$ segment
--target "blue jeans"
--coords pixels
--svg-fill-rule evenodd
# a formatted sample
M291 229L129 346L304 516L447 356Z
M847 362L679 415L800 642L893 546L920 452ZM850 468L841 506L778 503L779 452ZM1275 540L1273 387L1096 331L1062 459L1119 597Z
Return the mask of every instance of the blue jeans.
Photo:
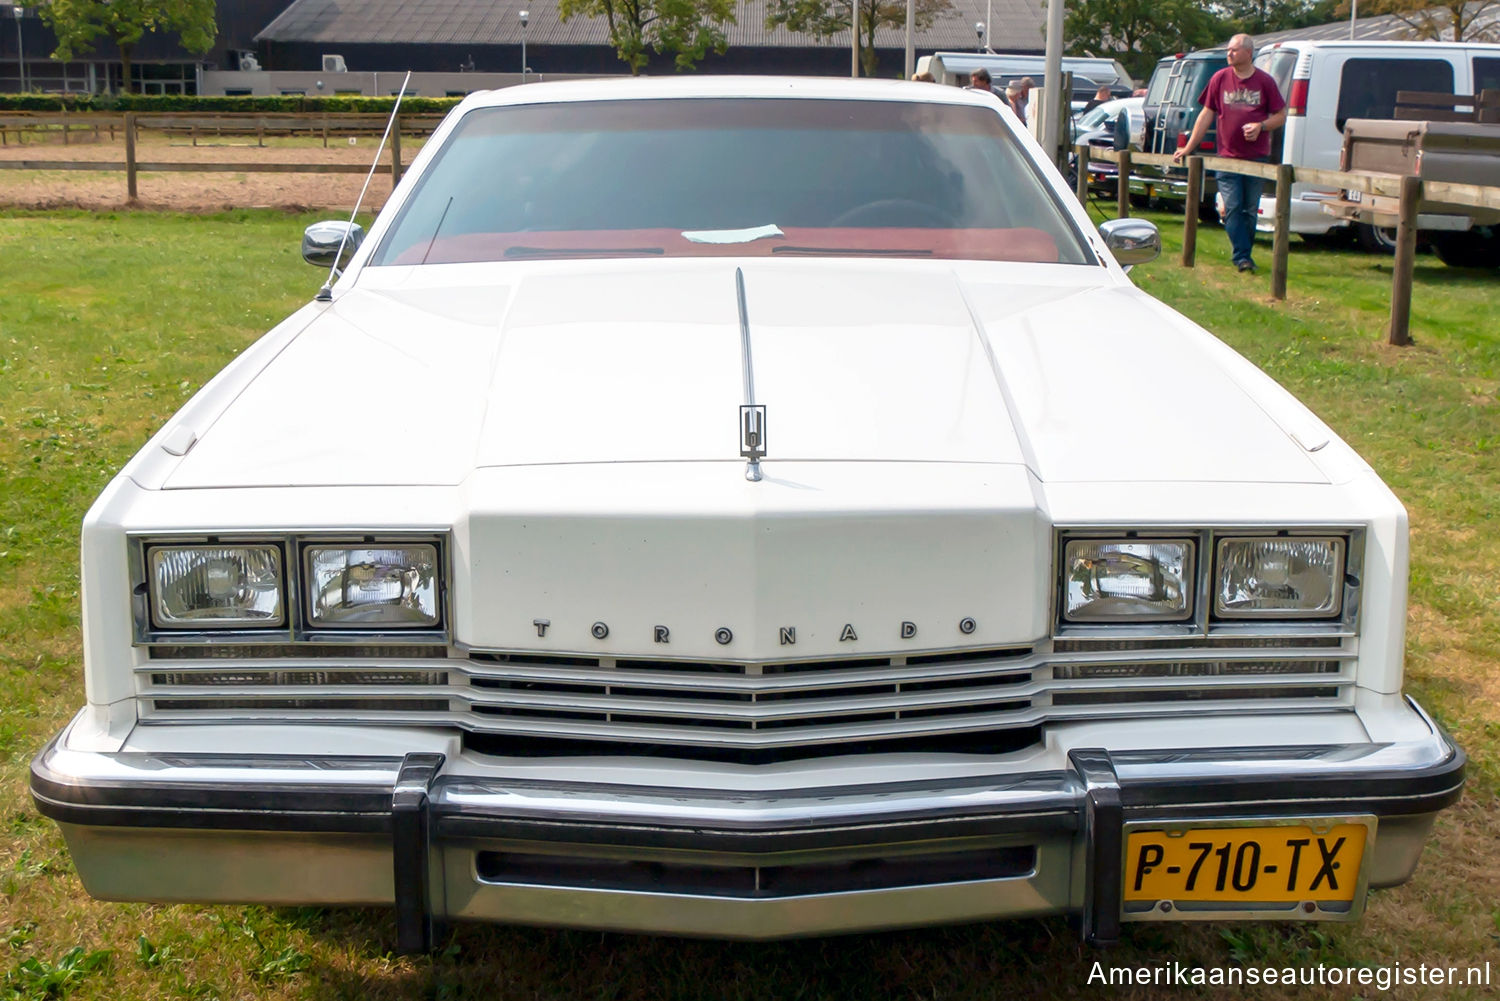
M1256 223L1263 184L1262 178L1222 171L1217 171L1218 189L1224 200L1225 208L1224 224L1231 244L1233 262L1237 265L1251 262Z

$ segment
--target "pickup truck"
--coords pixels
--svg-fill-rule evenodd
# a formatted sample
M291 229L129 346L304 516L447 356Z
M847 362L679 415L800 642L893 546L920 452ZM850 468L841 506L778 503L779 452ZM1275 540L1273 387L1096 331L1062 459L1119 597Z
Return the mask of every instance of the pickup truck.
M1465 184L1486 185L1500 184L1500 124L1469 122L1349 119L1344 128L1340 170L1367 171ZM1500 268L1500 210L1424 200L1418 216L1419 239L1430 244L1439 258L1447 265L1459 267ZM1323 210L1349 220L1385 227L1396 225L1399 214L1399 199L1344 189L1339 199L1326 202Z

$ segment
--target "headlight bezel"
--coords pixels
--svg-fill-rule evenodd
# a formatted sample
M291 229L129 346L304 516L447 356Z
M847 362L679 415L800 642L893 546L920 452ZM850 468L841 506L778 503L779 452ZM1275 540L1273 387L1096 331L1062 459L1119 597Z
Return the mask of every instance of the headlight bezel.
M1289 635L1311 633L1352 636L1358 629L1367 526L1351 524L1280 526L1230 524L1185 526L1107 526L1080 524L1058 524L1054 529L1050 622L1053 635L1078 637L1133 636L1183 637L1197 635ZM1161 619L1124 620L1108 622L1080 622L1067 619L1067 544L1082 540L1097 542L1146 542L1191 539L1195 541L1195 582L1191 617L1176 621ZM1340 540L1343 545L1342 580L1334 584L1341 594L1335 614L1284 612L1248 615L1216 615L1215 607L1220 577L1219 540L1256 540L1260 539L1307 540Z
M127 533L134 645L171 644L275 644L302 643L335 644L398 640L402 643L445 645L451 641L451 532L356 530L343 532L309 531L268 532L260 531L178 534L155 532ZM396 548L411 545L427 545L436 548L436 623L430 626L329 626L313 622L308 605L305 553L309 547ZM282 619L277 625L176 627L159 625L152 610L155 603L149 554L156 549L179 547L229 548L238 546L274 546L279 550Z

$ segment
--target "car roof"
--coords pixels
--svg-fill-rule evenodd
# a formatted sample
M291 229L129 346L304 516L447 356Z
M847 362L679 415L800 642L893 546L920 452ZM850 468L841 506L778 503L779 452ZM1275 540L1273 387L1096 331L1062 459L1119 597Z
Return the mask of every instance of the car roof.
M1409 51L1416 47L1446 50L1463 49L1478 49L1500 53L1500 44L1475 41L1454 42L1447 40L1424 39L1402 40L1334 40L1289 39L1280 41L1272 41L1256 47L1256 55L1282 48L1343 49Z
M924 82L835 78L752 76L696 76L616 78L535 83L477 92L464 99L461 109L507 105L617 100L642 100L700 98L788 98L917 102L995 107L997 103L993 96L970 90Z

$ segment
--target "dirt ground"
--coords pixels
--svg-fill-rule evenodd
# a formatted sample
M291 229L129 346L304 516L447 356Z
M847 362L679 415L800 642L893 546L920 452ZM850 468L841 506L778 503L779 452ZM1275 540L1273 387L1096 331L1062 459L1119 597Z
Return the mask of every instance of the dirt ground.
M324 209L349 212L365 180L365 174L145 172L138 174L138 202L128 203L123 133L112 140L106 130L97 139L90 133L72 136L66 146L59 136L19 140L13 132L0 150L0 209L74 207L95 210L142 209L206 212L255 207L283 208L290 211ZM375 158L379 137L359 137L352 146L347 137L331 137L325 150L322 138L268 138L261 148L253 136L201 136L196 147L188 135L164 135L145 132L137 142L137 162L353 164L368 168ZM118 163L119 171L6 169L8 162L64 161ZM391 194L390 175L375 175L364 200L366 209L376 211ZM409 138L403 144L403 162L409 164L419 145ZM387 148L379 160L388 166L392 156Z

